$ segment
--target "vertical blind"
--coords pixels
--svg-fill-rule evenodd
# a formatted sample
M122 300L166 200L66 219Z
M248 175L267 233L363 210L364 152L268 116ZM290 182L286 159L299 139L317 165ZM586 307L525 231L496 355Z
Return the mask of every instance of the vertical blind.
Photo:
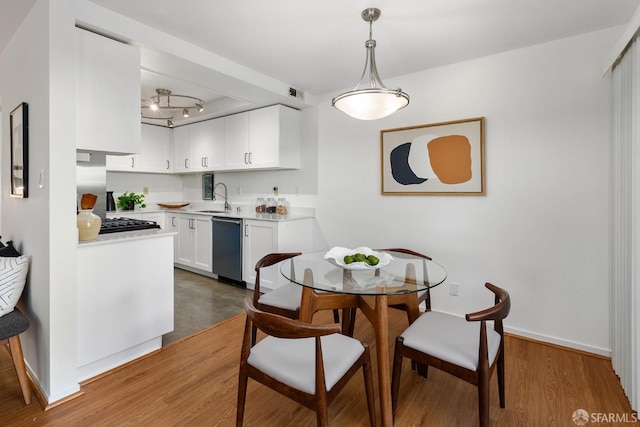
M618 376L634 410L640 409L640 396L638 392L640 373L640 288L640 139L638 131L640 124L640 63L638 43L633 40L621 59L613 68L613 107L612 196L611 295L611 317L612 359L613 368Z

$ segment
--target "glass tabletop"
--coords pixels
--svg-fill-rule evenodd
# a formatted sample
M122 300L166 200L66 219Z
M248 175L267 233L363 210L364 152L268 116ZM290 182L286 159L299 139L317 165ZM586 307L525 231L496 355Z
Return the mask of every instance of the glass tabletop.
M326 252L316 252L299 255L284 261L280 266L280 272L289 281L321 291L348 294L381 295L391 295L418 292L434 287L442 283L446 278L446 270L438 263L418 256L392 251L384 251L392 257L389 263L378 268L352 269L341 267L331 260L324 259ZM313 277L313 282L305 283L304 279L306 270L310 270Z

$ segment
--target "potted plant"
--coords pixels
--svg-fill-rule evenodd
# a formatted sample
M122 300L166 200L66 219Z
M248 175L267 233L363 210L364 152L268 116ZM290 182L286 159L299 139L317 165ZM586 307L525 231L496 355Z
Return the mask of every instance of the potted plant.
M117 205L118 209L125 210L134 210L136 204L141 208L145 208L147 206L144 202L144 194L137 194L133 192L126 192L119 196L117 200Z

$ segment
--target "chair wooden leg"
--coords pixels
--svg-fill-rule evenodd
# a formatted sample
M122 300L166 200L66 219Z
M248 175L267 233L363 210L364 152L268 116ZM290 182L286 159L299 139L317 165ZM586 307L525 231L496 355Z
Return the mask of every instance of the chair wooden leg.
M334 309L333 311L334 323L340 323L340 318L338 309Z
M317 405L316 411L317 419L317 427L329 427L328 418L328 407L326 399L323 401L319 401Z
M506 404L505 394L504 369L505 365L504 354L504 348L501 348L497 363L497 373L499 394L500 406L501 408L505 408Z
M488 375L484 375L480 374L478 385L478 392L479 414L479 421L480 427L489 427L490 395L490 379Z
M348 336L353 337L354 333L355 326L356 316L357 311L356 308L351 308L349 314L350 318L348 332L349 330Z
M356 308L342 308L342 333L350 337L353 337L355 322L356 312Z
M245 365L241 364L239 371L238 391L237 408L236 427L241 427L243 424L243 419L245 406L246 394L247 390L248 376Z
M252 325L251 334L251 348L254 344L255 345L257 337L257 327L254 325Z
M403 349L403 337L397 337L394 352L394 357L392 375L392 383L391 387L392 397L392 414L394 420L395 416L399 391L403 357L402 353Z
M375 400L373 380L371 367L370 352L367 346L365 349L365 362L363 365L363 370L365 389L366 396L369 416L370 422L371 427L376 427Z
M8 340L12 358L22 392L24 400L27 405L31 403L31 390L26 371L26 368L20 340L18 335L12 337Z

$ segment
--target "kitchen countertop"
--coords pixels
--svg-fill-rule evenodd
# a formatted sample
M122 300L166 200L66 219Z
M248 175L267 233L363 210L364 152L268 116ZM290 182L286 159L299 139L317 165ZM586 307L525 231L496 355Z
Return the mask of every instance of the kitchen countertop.
M117 243L127 239L129 241L134 240L138 240L155 238L170 235L176 235L177 233L173 231L169 231L158 229L148 229L144 230L138 230L103 234L99 234L94 240L88 241L79 241L78 246L79 248L84 247Z
M131 211L125 211L107 212L107 214L125 217L129 214L165 212L179 214L178 213L222 217L245 219L271 221L285 221L305 219L314 217L314 215L310 213L295 213L284 215L260 213L256 213L253 208L242 209L240 213L236 211L224 212L223 211L217 212L202 212L206 209L193 209L187 208L174 209L158 208L148 208Z

